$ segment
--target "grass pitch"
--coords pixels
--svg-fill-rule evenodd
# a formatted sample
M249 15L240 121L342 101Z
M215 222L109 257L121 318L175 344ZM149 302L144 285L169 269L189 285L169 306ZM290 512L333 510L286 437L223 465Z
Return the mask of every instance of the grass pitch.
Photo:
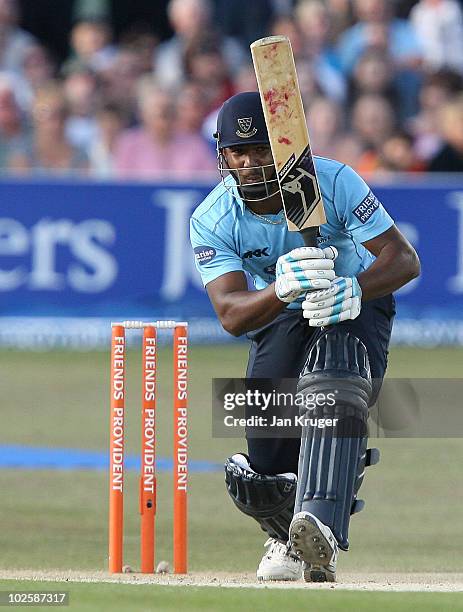
M339 574L341 581L343 572L463 572L463 535L459 526L463 495L461 468L463 445L462 439L379 439L382 456L380 464L368 470L360 495L367 501L367 509L352 520L350 553L340 555ZM2 470L0 474L0 551L0 570L13 568L102 570L107 566L107 475L101 471ZM107 353L33 352L0 352L0 367L3 393L0 444L107 450L109 427L109 357ZM78 584L70 586L72 606L82 610L129 610L210 609L300 609L303 602L316 610L359 610L460 609L461 594L316 592L184 587ZM262 554L265 537L254 522L236 511L227 496L221 473L193 473L190 477L190 571L253 572ZM211 377L243 376L248 350L244 344L221 347L191 347L190 404L190 458L220 462L232 453L246 449L243 439L214 439L211 435ZM462 349L417 350L395 348L390 355L389 376L441 378L461 377ZM158 456L171 456L172 442L171 373L172 351L165 348L159 357ZM127 453L138 453L140 441L140 353L134 350L129 352ZM171 560L171 473L159 474L157 533L157 558ZM137 475L132 471L127 477L125 560L136 569L139 562L139 520L137 512ZM36 588L31 583L1 582L1 589Z
M289 591L270 589L231 588L223 589L211 587L171 587L151 585L91 584L67 584L52 582L34 583L23 581L15 581L13 589L11 581L0 581L0 591L18 591L41 590L62 592L63 590L69 592L69 605L64 608L83 612L107 610L118 612L156 611L157 612L187 610L193 612L215 611L228 612L237 612L235 610L277 612L282 610L297 611L305 610L343 612L350 610L369 612L374 609L381 611L408 612L414 608L423 612L448 611L457 611L463 609L460 593L403 593L339 592L307 591L303 589L296 589Z

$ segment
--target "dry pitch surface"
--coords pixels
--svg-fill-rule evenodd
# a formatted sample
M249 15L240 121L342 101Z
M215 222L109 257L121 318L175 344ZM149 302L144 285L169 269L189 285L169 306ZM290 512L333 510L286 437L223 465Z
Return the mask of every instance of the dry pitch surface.
M20 580L87 583L119 583L136 585L143 584L152 584L170 586L221 587L233 588L286 589L339 590L362 591L399 592L463 592L463 573L401 573L339 574L337 583L276 582L257 582L253 574L221 573L193 573L183 576L177 576L172 574L156 575L148 575L133 573L114 575L104 572L88 572L53 570L44 571L30 570L0 570L0 580Z

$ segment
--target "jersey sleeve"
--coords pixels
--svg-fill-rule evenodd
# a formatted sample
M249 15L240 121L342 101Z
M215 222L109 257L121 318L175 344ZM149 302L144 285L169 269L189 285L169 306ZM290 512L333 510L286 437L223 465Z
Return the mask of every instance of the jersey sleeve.
M348 231L356 241L363 243L374 238L387 230L393 225L394 221L363 179L349 166L344 166L337 176L335 187L334 205L338 215Z
M201 222L192 217L190 221L190 239L194 254L196 267L201 276L204 286L224 274L233 271L243 271L243 267L241 258L226 241Z

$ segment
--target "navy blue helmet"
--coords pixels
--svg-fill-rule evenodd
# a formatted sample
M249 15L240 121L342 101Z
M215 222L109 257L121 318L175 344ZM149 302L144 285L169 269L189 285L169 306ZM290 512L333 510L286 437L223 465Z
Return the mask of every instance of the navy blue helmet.
M222 149L226 147L236 146L246 144L269 144L269 139L261 103L259 92L243 92L235 95L227 100L222 106L219 112L217 123L217 132L213 135L217 140L218 148Z
M270 144L259 93L257 91L239 93L225 101L219 112L217 123L217 131L214 135L217 141L218 168L224 185L228 191L232 191L233 184L225 180L228 174L232 176L241 198L246 202L259 202L275 195L279 189L275 168L271 154L269 164L250 167L230 168L227 161L227 153L223 150L227 148L247 145L256 146L268 145L270 151ZM250 178L250 173L258 178Z

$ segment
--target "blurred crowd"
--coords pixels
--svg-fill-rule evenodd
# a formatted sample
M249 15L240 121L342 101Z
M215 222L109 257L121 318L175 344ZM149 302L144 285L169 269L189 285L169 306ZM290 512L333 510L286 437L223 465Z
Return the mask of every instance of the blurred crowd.
M248 44L263 35L289 35L294 50L314 153L348 163L364 176L385 177L393 172L463 172L463 1L447 0L170 0L165 8L173 35L161 42L151 23L137 23L116 37L106 14L81 15L70 31L68 58L60 62L38 38L20 27L21 17L16 0L0 0L0 169L19 174L82 173L102 178L160 179L190 179L215 176L216 156L212 135L219 107L231 94L257 89Z

